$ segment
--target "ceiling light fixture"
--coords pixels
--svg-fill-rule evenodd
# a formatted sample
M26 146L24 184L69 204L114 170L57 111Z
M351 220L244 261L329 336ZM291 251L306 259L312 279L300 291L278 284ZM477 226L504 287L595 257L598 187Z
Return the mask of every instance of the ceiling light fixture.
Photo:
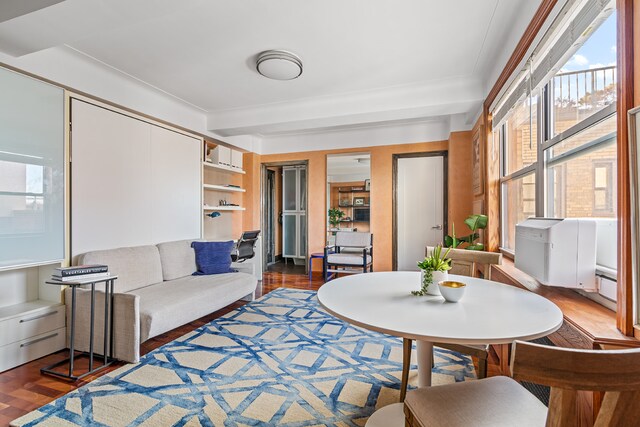
M282 50L270 50L260 53L257 59L256 68L260 74L268 78L279 80L291 80L297 78L302 74L303 68L301 59L296 55L290 52Z

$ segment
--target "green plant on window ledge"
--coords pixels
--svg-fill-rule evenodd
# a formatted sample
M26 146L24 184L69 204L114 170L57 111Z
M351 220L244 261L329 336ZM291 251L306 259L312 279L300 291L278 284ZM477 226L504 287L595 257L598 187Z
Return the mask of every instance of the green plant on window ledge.
M444 246L451 248L463 248L469 250L484 250L484 246L483 243L474 243L479 237L478 230L487 228L488 218L486 215L479 215L475 214L469 216L464 222L471 231L471 234L461 237L456 237L455 230L455 224L452 224L452 235L445 236L444 241ZM466 244L466 247L461 245Z
M339 209L337 208L332 208L328 210L329 223L330 223L333 228L338 227L342 218L344 217L345 213Z

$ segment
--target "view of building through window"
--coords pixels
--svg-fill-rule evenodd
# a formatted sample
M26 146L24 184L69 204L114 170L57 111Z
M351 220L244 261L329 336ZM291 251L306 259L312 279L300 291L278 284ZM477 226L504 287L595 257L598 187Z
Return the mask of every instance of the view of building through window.
M547 171L548 189L551 189L547 202L547 215L553 217L616 217L616 117L613 115L601 122L575 135L564 140L547 151Z
M615 115L616 87L616 18L615 11L601 23L579 49L559 70L553 77L514 105L500 126L494 129L494 137L500 141L502 160L502 247L508 250L515 250L515 225L528 217L543 216L560 218L583 217L616 217L616 119ZM544 204L537 208L536 194L545 194ZM536 168L539 161L544 161L544 169ZM538 117L546 117L545 123L538 123ZM540 177L538 170L545 171Z
M521 178L517 178L506 182L502 185L503 213L502 224L508 225L503 228L503 247L510 249L515 249L515 225L534 215L535 217L535 187L536 183L535 174L531 173Z
M43 213L44 205L44 170L44 166L4 160L0 160L0 191L2 195L0 199L0 229L12 234L21 233L32 233L44 230L44 217Z
M552 137L557 135L616 101L616 13L614 12L600 25L572 57L560 70L550 82L550 91L553 95Z
M504 167L505 175L508 175L534 163L537 161L537 132L538 124L537 120L538 96L534 95L518 103L509 115L507 119L506 136L506 143L504 159Z

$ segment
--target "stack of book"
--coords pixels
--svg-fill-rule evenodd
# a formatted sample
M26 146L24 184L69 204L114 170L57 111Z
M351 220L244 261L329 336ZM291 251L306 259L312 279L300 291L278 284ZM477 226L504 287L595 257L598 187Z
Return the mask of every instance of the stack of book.
M104 279L110 276L107 265L83 265L79 266L65 267L56 268L51 279L63 282L82 281L91 279L92 280Z

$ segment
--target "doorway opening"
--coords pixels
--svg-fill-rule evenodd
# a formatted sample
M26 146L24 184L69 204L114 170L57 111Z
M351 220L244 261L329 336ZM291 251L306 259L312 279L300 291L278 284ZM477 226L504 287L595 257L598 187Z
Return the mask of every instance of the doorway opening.
M261 221L264 234L263 245L264 254L263 267L264 271L303 275L307 275L307 246L308 226L307 222L308 168L308 161L301 162L285 162L263 163L261 167L261 186L262 208Z
M418 271L417 262L425 258L425 246L432 246L442 243L447 227L447 151L438 152L398 154L393 155L393 270L410 271Z
M327 168L327 204L329 211L327 218L327 242L333 245L336 232L340 231L361 232L370 232L370 213L371 209L370 198L370 180L371 176L370 165L371 153L349 153L347 154L331 154L326 156ZM332 216L331 211L336 211Z

